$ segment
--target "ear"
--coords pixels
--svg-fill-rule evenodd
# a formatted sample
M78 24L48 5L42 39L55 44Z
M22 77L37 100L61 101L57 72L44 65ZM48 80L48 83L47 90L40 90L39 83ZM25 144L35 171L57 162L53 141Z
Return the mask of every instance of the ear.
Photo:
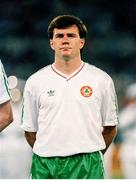
M50 39L50 46L54 51L54 46L53 41L54 40Z
M82 49L85 43L85 39L83 37L80 41L80 49Z

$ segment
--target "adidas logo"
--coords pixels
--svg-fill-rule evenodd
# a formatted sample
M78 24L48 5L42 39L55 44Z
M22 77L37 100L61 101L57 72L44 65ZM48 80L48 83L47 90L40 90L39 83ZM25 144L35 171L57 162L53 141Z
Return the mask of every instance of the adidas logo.
M55 94L55 90L50 90L46 93L48 93L48 96L54 96Z

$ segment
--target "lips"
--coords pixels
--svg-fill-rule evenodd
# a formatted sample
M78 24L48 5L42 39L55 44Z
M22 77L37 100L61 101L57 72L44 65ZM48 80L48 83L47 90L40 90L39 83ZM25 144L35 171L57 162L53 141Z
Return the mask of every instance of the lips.
M59 49L63 50L68 50L73 48L70 47L63 47Z

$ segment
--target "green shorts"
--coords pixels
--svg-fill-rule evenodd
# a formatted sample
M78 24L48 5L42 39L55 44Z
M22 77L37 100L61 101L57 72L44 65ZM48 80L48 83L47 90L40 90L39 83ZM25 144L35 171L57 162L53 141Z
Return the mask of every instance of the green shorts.
M103 158L101 152L95 152L93 153L87 153L79 154L71 156L63 157L41 157L35 154L33 154L31 172L31 178L34 179L104 179L104 173Z

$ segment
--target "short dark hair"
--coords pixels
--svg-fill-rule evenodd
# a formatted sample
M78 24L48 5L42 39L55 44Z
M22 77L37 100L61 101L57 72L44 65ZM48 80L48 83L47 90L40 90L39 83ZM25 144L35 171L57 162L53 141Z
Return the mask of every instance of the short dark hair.
M48 35L49 39L52 39L53 37L53 32L54 28L62 29L70 26L75 25L77 26L79 30L79 34L80 38L86 38L87 34L87 29L85 25L81 19L73 15L61 15L56 17L50 22L50 23L48 27Z

